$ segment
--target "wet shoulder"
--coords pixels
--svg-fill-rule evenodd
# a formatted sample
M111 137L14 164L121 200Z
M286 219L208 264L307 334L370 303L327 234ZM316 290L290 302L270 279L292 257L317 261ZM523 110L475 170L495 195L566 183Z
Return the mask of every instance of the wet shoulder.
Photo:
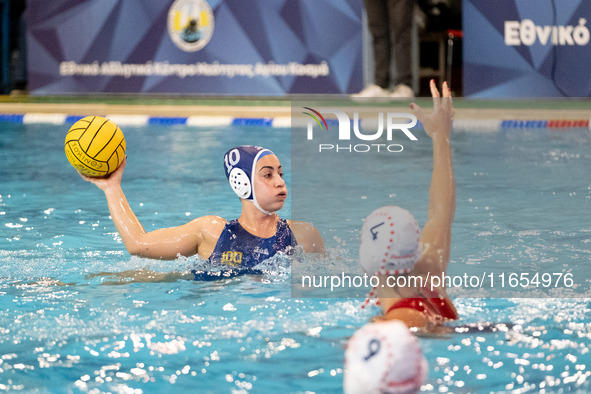
M298 244L303 246L305 252L310 253L325 253L325 249L324 242L320 233L312 223L290 220L287 221L295 238Z
M223 231L225 226L229 222L225 219L214 215L209 215L194 219L192 222L196 226L195 229L201 234L201 244L199 245L198 254L203 258L208 258L214 250L215 246Z

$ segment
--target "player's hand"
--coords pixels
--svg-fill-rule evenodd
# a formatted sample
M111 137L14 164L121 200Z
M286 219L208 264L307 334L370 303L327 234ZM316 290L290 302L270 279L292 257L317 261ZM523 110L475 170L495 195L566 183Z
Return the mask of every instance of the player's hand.
M453 101L452 103L451 92L446 81L443 83L442 88L443 97L442 98L435 84L434 80L430 80L430 88L433 99L433 112L427 116L420 107L420 106L412 102L410 106L418 120L422 123L427 134L433 139L436 135L440 135L446 138L449 138L451 131L452 121L454 114Z
M111 186L120 186L121 181L125 166L126 166L126 156L121 163L115 171L108 175L103 177L90 177L79 173L82 179L95 185L100 189L104 191Z

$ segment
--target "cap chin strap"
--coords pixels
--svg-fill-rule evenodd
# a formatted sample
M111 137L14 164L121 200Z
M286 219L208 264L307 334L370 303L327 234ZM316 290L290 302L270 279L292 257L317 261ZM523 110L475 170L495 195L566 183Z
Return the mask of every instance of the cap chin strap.
M257 198L253 198L253 200L252 200L256 208L260 210L262 212L267 215L272 215L276 212L273 212L265 210L261 207L256 199Z
M260 205L257 200L255 189L254 181L255 177L255 168L256 164L260 157L265 151L264 149L257 154L253 163L252 171L251 176L251 187L252 191L251 195L253 203L254 203L255 207L265 214L268 215L272 215L275 213L263 209Z

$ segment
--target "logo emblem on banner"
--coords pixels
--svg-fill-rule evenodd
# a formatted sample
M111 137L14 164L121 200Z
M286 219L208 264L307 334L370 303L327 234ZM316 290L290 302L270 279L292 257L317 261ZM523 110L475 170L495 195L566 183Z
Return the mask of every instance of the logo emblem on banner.
M194 52L199 50L206 46L212 37L214 28L214 19L212 10L208 3L204 0L175 0L170 9L168 15L168 32L170 37L177 47L186 52Z

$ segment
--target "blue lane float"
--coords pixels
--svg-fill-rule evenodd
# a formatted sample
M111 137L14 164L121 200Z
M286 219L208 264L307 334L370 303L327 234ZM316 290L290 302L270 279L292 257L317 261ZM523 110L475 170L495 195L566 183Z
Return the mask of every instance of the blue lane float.
M121 126L168 125L183 125L189 127L245 126L285 128L291 126L290 118L286 117L269 118L247 117L218 117L214 116L166 117L157 116L112 114L103 116L111 119ZM510 119L458 119L454 120L454 131L471 131L478 132L495 131L503 129L542 129L559 128L563 129L578 128L590 128L590 119L532 119L528 120ZM79 115L73 115L49 113L5 114L0 114L0 122L27 124L41 124L45 123L71 125L83 117ZM326 121L333 121L331 118ZM420 123L417 127L421 127Z

